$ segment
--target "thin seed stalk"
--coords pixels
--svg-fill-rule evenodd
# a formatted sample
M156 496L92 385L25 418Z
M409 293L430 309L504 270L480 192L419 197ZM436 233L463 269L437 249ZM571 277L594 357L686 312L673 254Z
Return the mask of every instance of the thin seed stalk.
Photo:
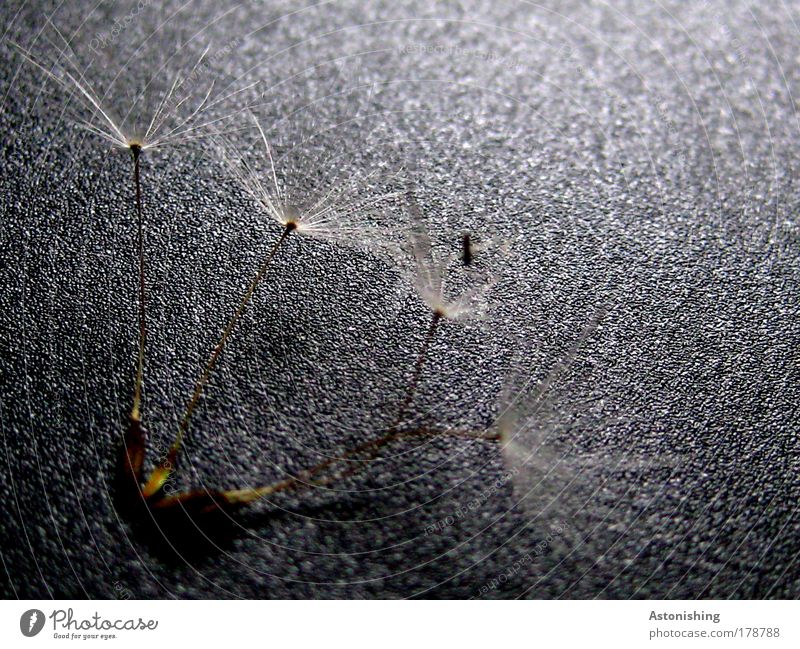
M138 291L139 303L139 335L138 356L131 419L135 421L141 421L141 407L146 335L146 301L145 278L144 239L143 214L140 173L140 159L141 149L137 144L130 147L132 153L138 233L137 242L139 285Z
M273 259L288 236L296 228L295 224L291 223L286 226L283 232L268 254L225 327L200 376L196 383L180 424L176 438L169 450L166 457L152 473L143 490L144 497L151 497L161 489L175 467L183 439L188 431L191 419L204 389L208 382L220 356L225 348L231 334L243 315L256 289L265 275Z
M397 418L395 425L399 424L406 414L416 395L423 368L428 356L429 349L443 317L442 311L434 310L429 326L416 360L414 373L407 389L405 397L399 409Z
M145 263L144 254L144 234L140 171L140 162L141 146L132 145L133 177L135 192L135 203L137 219L137 251L139 275L138 298L139 315L138 352L133 399L127 430L124 441L125 445L122 472L126 482L125 488L129 494L138 493L145 456L145 433L141 421L143 377L146 339Z
M220 500L229 505L236 506L246 505L277 493L313 487L319 487L343 479L364 469L370 460L374 458L382 448L407 438L449 436L462 438L495 441L499 440L499 434L491 431L448 430L442 431L423 428L409 431L395 431L356 446L345 452L339 457L329 458L319 463L295 476L274 482L268 485L255 488L224 491L219 493ZM314 478L330 467L349 460L353 463L347 470L319 479ZM363 456L359 459L350 460L357 456Z

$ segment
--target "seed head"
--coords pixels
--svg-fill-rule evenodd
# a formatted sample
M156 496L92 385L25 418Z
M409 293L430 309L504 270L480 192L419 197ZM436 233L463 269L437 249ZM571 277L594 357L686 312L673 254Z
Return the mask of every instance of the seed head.
M303 182L300 178L289 184L285 174L279 174L275 155L264 130L255 116L250 115L263 149L266 172L252 164L230 139L218 135L216 139L221 156L229 171L266 217L305 235L375 252L393 250L400 227L386 227L378 224L387 221L386 215L397 203L399 192L384 192L370 193L370 186L379 179L377 170L361 176L355 174L344 180L336 180L326 185L322 191L312 192L308 195L292 188Z
M119 119L105 101L108 94L100 95L86 75L88 68L84 71L77 62L78 57L68 41L50 21L51 26L64 46L60 48L53 44L53 50L59 54L38 56L16 43L12 43L22 56L77 101L76 120L80 126L116 147L141 151L176 145L207 136L208 129L229 119L243 109L211 117L212 110L255 85L251 85L222 96L212 97L215 83L197 83L198 71L208 52L207 47L188 71L176 74L166 92L162 94L146 120L139 113L139 101L135 101L124 117ZM157 76L163 72L162 65L147 84L147 88L158 87ZM143 123L144 129L136 126Z

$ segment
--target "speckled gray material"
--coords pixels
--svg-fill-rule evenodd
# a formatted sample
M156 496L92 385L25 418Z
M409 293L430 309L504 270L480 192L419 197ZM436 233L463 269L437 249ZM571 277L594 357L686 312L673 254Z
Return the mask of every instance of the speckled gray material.
M145 6L116 37L112 29L136 4L3 4L0 268L1 593L7 597L795 597L800 587L800 522L798 250L798 120L794 96L800 86L797 4L697 3L465 2L450 3L245 3L233 9L213 2ZM262 82L249 94L279 151L294 151L305 177L403 164L415 174L420 205L438 237L457 236L464 229L511 243L490 327L445 324L433 347L415 408L429 423L491 426L506 374L522 357L534 376L543 378L602 303L609 315L583 348L554 400L566 439L587 456L577 493L605 475L558 544L517 499L495 443L445 439L394 447L389 458L331 491L317 489L304 500L277 498L241 520L243 527L220 551L173 561L153 550L114 509L110 483L131 395L136 337L134 220L128 157L73 126L63 93L12 49L9 39L40 53L52 48L39 35L50 13L103 89L116 75L120 107L182 41L189 59L211 43L205 75L221 88ZM373 435L400 400L428 321L425 309L389 264L346 248L296 238L282 252L232 341L196 417L182 467L182 484L231 487L268 482ZM202 360L279 228L262 219L203 144L193 143L142 157L151 302L145 416L155 444L168 444ZM649 468L622 469L618 459L647 458ZM161 25L140 52L130 52Z

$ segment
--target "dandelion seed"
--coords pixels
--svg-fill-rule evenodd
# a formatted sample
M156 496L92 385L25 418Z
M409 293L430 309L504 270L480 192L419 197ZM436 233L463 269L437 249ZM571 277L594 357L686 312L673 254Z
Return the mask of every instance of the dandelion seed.
M273 154L265 133L255 116L250 115L261 140L269 166L268 180L264 182L261 175L239 154L230 142L216 135L223 159L234 176L267 217L282 225L282 232L251 282L226 326L196 384L179 427L178 433L166 457L150 476L143 490L145 497L151 497L159 492L175 468L183 440L188 431L193 413L231 334L243 315L252 297L282 245L292 233L303 234L376 251L376 243L384 242L383 231L369 223L368 217L379 206L385 206L398 195L391 193L354 201L346 183L335 185L320 197L304 203L294 200L285 186L279 182Z
M408 209L411 214L413 225L409 239L409 245L413 261L410 269L404 264L419 297L432 313L427 332L417 356L413 374L399 412L398 423L402 420L414 399L431 344L443 320L465 321L473 319L481 319L486 315L488 307L487 295L496 282L495 277L470 264L468 268L463 262L463 249L471 246L469 239L462 238L462 259L448 252L441 254L433 250L428 233L423 229L421 211L412 193L406 195ZM450 273L453 267L458 268L458 273Z
M469 268L463 268L458 257L448 252L438 253L432 248L428 234L418 231L412 234L412 246L414 258L413 282L419 297L430 310L441 318L458 321L479 320L485 317L489 308L488 295L497 282L496 277L490 274L482 273L470 263Z
M599 419L590 410L600 397L559 396L555 385L563 378L606 314L605 309L600 309L545 377L538 383L534 381L530 369L520 369L509 377L498 404L500 414L493 428L499 433L503 457L510 474L518 502L531 518L545 528L563 527L564 520L578 533L587 528L590 519L601 515L604 507L598 498L608 486L611 472L622 470L642 473L669 466L669 463L629 450L624 457L605 451L599 453L579 450L564 439L569 432L589 428L596 430L621 421L620 417Z
M406 193L406 205L411 217L412 227L406 241L406 256L401 264L423 303L440 319L463 321L484 319L489 309L488 295L497 282L496 272L486 270L498 260L493 259L479 265L475 263L476 246L470 233L462 234L460 255L453 254L449 249L434 249L429 235L424 226L422 212L412 190ZM503 255L508 251L504 246ZM410 257L411 263L405 261Z
M533 370L528 370L526 362L507 378L499 403L500 414L495 426L500 435L506 460L517 473L546 474L552 471L557 464L548 444L558 431L553 422L557 412L551 392L554 385L569 369L581 348L596 329L605 314L601 309L584 328L579 337L574 341L561 358L550 370L543 380L537 383L533 380Z
M77 100L79 107L86 114L76 120L84 129L111 145L131 152L137 223L138 301L139 318L138 347L134 392L126 435L122 471L127 491L138 497L144 461L146 432L142 424L142 400L147 329L146 324L146 286L144 224L141 181L141 156L144 151L178 145L207 135L207 130L229 119L244 108L227 115L204 118L210 111L250 88L254 84L212 100L213 81L196 93L184 80L193 78L208 53L207 47L186 76L176 75L168 90L154 110L144 130L126 127L125 120L116 119L76 63L77 57L69 42L52 22L47 20L63 44L63 51L55 47L60 56L54 60L41 60L18 44L12 43L24 58ZM127 114L133 114L135 106Z

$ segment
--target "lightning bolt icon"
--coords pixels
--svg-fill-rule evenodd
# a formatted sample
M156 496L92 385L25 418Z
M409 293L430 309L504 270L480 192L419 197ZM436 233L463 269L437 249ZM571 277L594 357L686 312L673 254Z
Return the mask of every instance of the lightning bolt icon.
M29 624L29 630L30 632L33 628L36 622L38 617L36 612L32 612L30 617Z

